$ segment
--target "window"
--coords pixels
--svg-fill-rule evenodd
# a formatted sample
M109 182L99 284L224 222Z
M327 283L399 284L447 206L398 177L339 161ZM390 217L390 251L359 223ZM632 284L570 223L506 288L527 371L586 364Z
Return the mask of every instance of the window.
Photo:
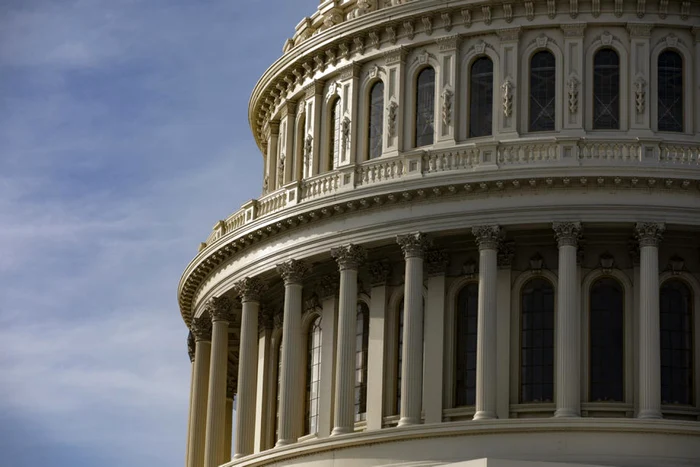
M355 380L355 421L359 421L366 420L367 388L367 368L368 348L369 326L369 307L363 302L358 303L356 322L356 357Z
M456 336L455 401L456 406L470 406L475 404L476 388L477 333L478 311L478 283L469 283L462 288L457 296L456 319Z
M369 102L369 109L367 149L368 158L373 159L381 156L382 152L384 112L384 83L378 80L372 87L370 91Z
M523 286L521 296L521 335L520 344L521 348L520 389L520 403L545 402L551 402L553 398L553 380L554 370L553 366L554 350L554 289L550 282L544 279L536 278L528 282Z
M404 311L404 299L402 298L399 305L398 316L397 357L397 365L396 406L395 414L400 414L401 398L402 363L403 359L402 357L403 345Z
M342 141L341 124L341 116L340 99L336 98L330 106L329 125L329 138L327 170L333 170L338 167Z
M658 131L664 131L683 132L683 66L682 59L679 53L668 49L660 54L658 60Z
M590 312L589 321L590 343L590 389L589 400L593 402L602 401L623 401L623 313L623 287L613 278L602 278L595 282L590 288Z
M276 408L275 415L276 413L275 426L275 433L273 443L279 439L279 429L280 409L281 387L282 356L282 340L281 338L277 348L277 376L276 399Z
M530 66L530 90L529 123L529 131L551 131L555 130L555 94L556 85L555 74L556 68L555 63L555 59L552 53L547 51L541 51L534 54L531 59Z
M416 86L415 137L414 145L417 147L433 144L434 138L435 87L435 72L433 68L427 67L418 74Z
M683 282L679 280L670 280L663 283L660 292L661 360L661 398L663 404L676 404L691 405L693 401L692 393L693 385L693 341L692 337L693 315L692 294L690 288Z
M620 91L620 79L619 56L613 49L601 49L595 54L593 68L594 77L593 108L593 129L620 129L619 121L620 109L619 95Z
M469 117L469 137L487 136L492 134L493 87L493 64L490 58L486 57L481 57L474 61L471 67L470 74L470 83L469 94L470 98Z
M318 429L319 404L320 396L320 376L321 354L321 344L322 334L320 317L316 317L310 325L308 336L308 347L307 366L306 399L305 434L312 434L317 433Z

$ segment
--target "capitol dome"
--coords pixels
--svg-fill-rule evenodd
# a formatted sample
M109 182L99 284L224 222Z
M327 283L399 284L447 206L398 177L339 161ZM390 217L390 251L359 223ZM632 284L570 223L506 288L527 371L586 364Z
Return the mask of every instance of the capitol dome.
M695 466L700 464L700 32L700 2L683 0L415 0L326 0L298 24L282 53L256 84L249 105L249 121L263 160L262 194L217 223L185 271L178 287L179 307L188 329L192 376L186 466L465 466L514 467L613 466L622 467ZM231 432L234 393L237 401L235 440Z

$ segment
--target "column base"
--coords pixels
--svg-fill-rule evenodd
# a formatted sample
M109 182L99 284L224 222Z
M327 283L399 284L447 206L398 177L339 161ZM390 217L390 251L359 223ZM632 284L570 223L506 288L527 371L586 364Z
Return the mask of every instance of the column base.
M399 427L416 425L420 424L420 420L417 419L413 417L402 417L399 421L397 426Z
M661 410L649 409L641 409L637 415L638 420L639 419L663 419L663 417L660 411Z
M556 418L580 418L580 414L579 410L568 408L560 408L562 409L557 409L554 414L555 419Z
M479 411L474 414L473 419L474 420L485 420L496 419L498 418L495 412L493 411Z
M342 427L334 427L332 431L330 435L330 436L334 436L352 433L354 432L354 428Z

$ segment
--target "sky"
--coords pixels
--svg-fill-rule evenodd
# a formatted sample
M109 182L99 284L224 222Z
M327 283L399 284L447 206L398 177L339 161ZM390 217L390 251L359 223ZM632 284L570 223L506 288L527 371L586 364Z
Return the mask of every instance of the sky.
M62 466L140 467L183 465L191 369L186 347L186 331L175 296L180 275L217 220L228 216L261 191L262 160L246 120L248 99L257 79L280 54L284 41L293 34L295 25L317 7L318 0L0 0L0 464L15 467L43 465Z

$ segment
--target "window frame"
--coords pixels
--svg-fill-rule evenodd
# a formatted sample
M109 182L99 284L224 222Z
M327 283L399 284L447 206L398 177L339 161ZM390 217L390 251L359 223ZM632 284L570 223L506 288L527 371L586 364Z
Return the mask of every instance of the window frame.
M364 104L363 109L364 117L361 121L365 122L362 129L361 140L364 143L361 151L362 156L360 162L372 160L370 146L371 133L372 99L372 93L376 85L380 84L383 86L382 95L381 132L379 136L381 140L381 151L379 156L373 159L378 159L382 157L386 151L386 116L387 86L385 80L378 77L368 81L364 87L364 91L362 95Z
M564 79L563 75L564 61L562 51L552 38L545 35L546 40L544 45L539 45L537 39L522 51L521 57L526 57L526 60L521 68L520 92L515 95L520 94L520 105L523 110L520 114L520 122L523 134L536 135L546 135L561 131L565 127L563 126L565 110L567 113L569 108L564 105ZM547 51L553 54L555 59L555 123L554 130L550 131L530 131L530 127L529 123L530 117L530 77L531 59L539 51ZM497 89L500 89L500 83Z
M647 96L647 101L650 112L649 118L652 131L660 133L664 135L693 135L695 130L694 124L695 112L688 108L697 105L700 94L696 96L693 87L692 73L693 71L689 65L694 63L693 58L693 53L679 40L672 44L668 36L661 40L653 49L651 53L651 63ZM676 52L681 56L683 63L683 99L686 104L684 109L683 132L678 132L660 131L658 128L658 59L661 53L667 50L671 50Z
M484 38L468 39L462 49L467 51L460 58L457 92L455 93L457 106L454 112L455 118L455 139L461 142L487 140L496 138L503 126L500 97L500 60L492 44ZM469 138L469 121L470 72L473 62L482 57L488 57L493 62L493 85L494 93L492 105L492 132L490 136ZM514 115L517 114L519 102L513 102ZM478 52L475 45L479 46Z
M302 416L303 414L302 425L302 438L314 437L318 435L321 419L320 407L322 383L323 345L323 332L322 313L315 311L310 313L303 321L304 337L304 349L305 354L303 372L304 370L304 402ZM309 360L310 355L309 348L311 333L316 322L319 324L320 330L319 360L318 364L319 368L319 394L316 400L317 407L316 422L316 431L311 431L311 425L307 427L308 419L307 414L310 410L310 401L307 388L309 384L309 380L310 376L308 372L310 363Z
M629 53L627 49L614 35L611 42L604 44L600 38L591 43L585 51L585 78L580 86L579 97L579 113L584 106L584 129L589 132L616 132L630 130L630 116L637 115L631 85L628 81L634 81L629 78ZM617 53L619 60L619 129L593 129L594 60L595 56L601 49L611 49ZM568 114L568 107L564 110Z
M466 70L466 81L467 85L464 87L466 96L466 119L464 120L466 124L464 129L466 137L465 139L490 138L494 137L497 120L499 114L494 108L494 104L496 100L497 92L496 80L497 76L496 65L492 57L485 53L473 56L469 61ZM483 135L472 136L471 132L472 112L471 106L473 94L472 80L473 82L473 68L477 61L484 59L490 60L492 69L491 72L492 77L491 82L491 128L489 134Z
M414 74L412 81L411 89L413 97L413 104L411 110L411 147L416 149L434 146L437 140L437 126L438 122L437 113L439 100L438 97L438 73L436 65L426 64L417 70ZM428 144L418 145L418 130L417 126L418 120L418 82L422 73L429 69L432 69L434 75L433 82L433 129L432 142Z

